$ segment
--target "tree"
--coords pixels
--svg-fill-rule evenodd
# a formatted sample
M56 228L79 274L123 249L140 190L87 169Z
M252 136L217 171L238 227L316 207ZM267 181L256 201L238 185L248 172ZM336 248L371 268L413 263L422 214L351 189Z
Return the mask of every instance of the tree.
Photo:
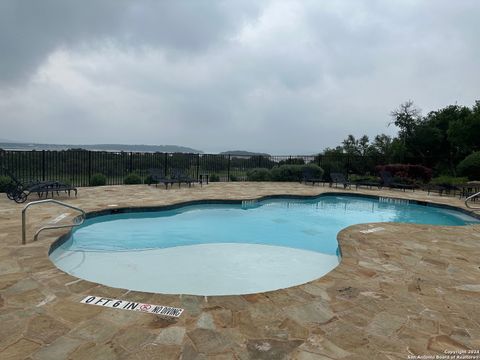
M460 116L456 120L451 122L447 131L447 137L452 146L455 150L459 158L464 157L472 152L480 150L480 101L476 101L476 103L471 111L469 108L464 108Z
M369 139L367 135L363 135L360 139L356 139L353 135L350 134L346 139L342 141L342 148L344 153L352 155L366 155L369 147Z
M342 151L348 154L355 154L357 150L357 146L358 142L353 135L349 134L347 138L346 139L342 141Z
M393 121L389 123L389 125L393 124L399 128L399 136L405 144L409 137L412 135L415 128L421 121L421 110L417 108L414 104L412 100L408 100L400 105L398 109L393 110L390 114L393 119Z
M370 151L374 153L375 153L388 157L389 154L391 150L392 142L392 138L389 136L385 134L379 134L381 135L376 135L371 145L370 146Z
M471 111L468 107L456 105L450 105L441 109L435 111L431 111L425 118L425 124L428 128L423 135L419 136L417 142L422 144L417 146L423 148L430 158L428 166L436 167L439 172L448 172L455 175L455 164L468 154L462 154L456 146L452 142L448 134L450 129L456 124L462 123L470 115Z
M357 151L363 156L367 155L369 147L370 147L369 141L369 137L366 135L364 135L358 140L357 145Z

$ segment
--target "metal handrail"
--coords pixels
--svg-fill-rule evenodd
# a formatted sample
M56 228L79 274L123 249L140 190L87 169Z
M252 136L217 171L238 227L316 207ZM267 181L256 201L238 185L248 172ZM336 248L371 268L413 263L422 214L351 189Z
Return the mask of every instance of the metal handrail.
M473 199L480 196L480 192L474 193L476 194L471 195L465 199L465 206L468 208L475 210L480 210L480 207L475 207L471 206L468 202Z
M24 207L22 211L22 245L26 245L26 211L30 206L48 203L53 203L81 212L80 220L73 224L55 225L48 225L41 228L35 233L34 237L34 241L37 241L39 233L45 230L50 229L55 229L72 227L81 225L86 218L86 214L84 210L80 208L52 199L46 199L42 200L36 201L31 202ZM77 219L78 217L74 218Z

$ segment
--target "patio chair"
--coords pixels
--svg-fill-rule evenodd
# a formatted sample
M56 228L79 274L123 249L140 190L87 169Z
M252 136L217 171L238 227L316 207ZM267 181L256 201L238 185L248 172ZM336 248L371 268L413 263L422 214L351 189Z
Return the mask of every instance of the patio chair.
M365 186L369 188L370 189L373 187L377 187L379 190L382 186L382 184L381 180L374 181L369 178L363 178L365 179L360 178L353 181L353 183L356 187L357 190L360 186Z
M15 175L6 168L2 167L3 171L11 178L12 182L10 186L7 189L6 193L8 198L18 203L22 203L26 201L28 197L32 193L36 193L39 198L44 197L42 196L48 197L49 193L53 196L55 192L58 196L61 191L66 192L70 196L72 191L74 191L77 197L77 188L69 184L58 181L33 181L26 183L21 182Z
M428 194L433 193L438 193L440 197L444 194L448 195L453 192L454 197L457 191L461 194L461 188L455 185L447 184L427 184L421 189L426 190Z
M302 176L302 181L306 184L311 182L313 187L315 184L316 183L322 183L325 181L321 178L317 178L315 177L312 169L308 169L308 168L304 170Z
M414 192L415 186L416 185L403 183L395 182L393 177L391 173L388 171L380 171L380 176L382 180L382 186L385 186L390 188L390 189L395 188L402 189L404 192L406 189L410 189Z
M330 173L330 179L331 179L330 183L330 187L333 185L331 184L335 184L335 187L337 187L337 184L342 184L345 190L348 186L348 188L351 188L351 184L347 179L343 173Z
M148 169L147 173L148 173L147 177L150 181L149 180L148 185L155 184L156 187L158 187L158 184L164 184L167 190L169 183L172 187L174 185L173 184L178 182L177 180L169 178L166 177L165 174L164 170L156 168L150 168L152 169Z
M182 182L189 185L189 187L196 182L198 181L187 174L181 169L172 169L172 179L174 179L179 185L180 188Z

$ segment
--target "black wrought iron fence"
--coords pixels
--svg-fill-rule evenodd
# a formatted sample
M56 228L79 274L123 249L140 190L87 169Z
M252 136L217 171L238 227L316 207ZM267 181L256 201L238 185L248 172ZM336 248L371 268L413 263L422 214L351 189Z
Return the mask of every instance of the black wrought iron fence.
M100 173L107 177L107 184L114 185L123 184L126 176L132 173L137 173L144 181L150 169L160 169L167 177L174 171L179 170L188 175L197 179L203 174L215 175L221 181L244 181L248 179L248 174L252 169L261 168L271 169L276 166L284 165L317 164L325 170L325 177L331 172L355 173L360 175L374 174L375 165L383 164L383 159L363 156L354 156L346 154L299 156L301 155L279 156L255 155L251 156L212 154L157 153L114 152L90 151L77 149L60 151L0 151L0 175L5 175L3 168L7 169L21 180L45 180L54 179L64 181L76 186L89 186L92 175Z

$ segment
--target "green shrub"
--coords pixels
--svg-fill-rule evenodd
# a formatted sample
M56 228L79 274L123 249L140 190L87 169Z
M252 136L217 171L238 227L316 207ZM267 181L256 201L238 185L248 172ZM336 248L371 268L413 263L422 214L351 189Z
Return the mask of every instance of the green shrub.
M464 184L468 182L468 178L466 177L457 177L449 176L443 175L445 176L441 176L434 178L432 178L431 183L431 184L438 185L460 185Z
M13 182L10 177L6 176L0 176L0 193L6 192L10 186L13 186Z
M322 178L324 172L322 168L317 165L313 164L309 164L305 165L283 165L276 167L272 168L270 172L271 174L271 179L274 181L302 181L304 173L307 172L310 177L315 178Z
M271 175L269 170L265 168L256 168L249 170L247 173L247 180L250 181L270 181L271 179Z
M95 173L97 174L93 174L90 179L90 186L101 186L106 185L106 176L100 173Z
M220 180L219 176L218 175L214 173L215 174L210 174L209 179L210 182L219 182Z
M324 173L323 179L327 181L330 181L330 174L333 173L345 173L346 171L346 165L343 161L327 160L329 161L322 162L321 166L324 171L323 175Z
M230 181L234 182L238 181L238 180L237 176L233 175L230 175Z
M480 180L480 151L474 152L468 156L460 162L457 168L459 174L466 177L470 180Z
M302 175L302 179L304 173L308 173L311 177L318 179L322 178L324 174L324 169L316 164L310 163L311 164L302 165L301 167Z
M141 178L138 174L134 173L131 173L127 175L124 180L124 184L129 185L137 184L141 184L142 183L142 179Z
M300 181L302 176L301 171L301 165L281 165L275 167L271 169L270 174L271 172L271 179L274 181Z

